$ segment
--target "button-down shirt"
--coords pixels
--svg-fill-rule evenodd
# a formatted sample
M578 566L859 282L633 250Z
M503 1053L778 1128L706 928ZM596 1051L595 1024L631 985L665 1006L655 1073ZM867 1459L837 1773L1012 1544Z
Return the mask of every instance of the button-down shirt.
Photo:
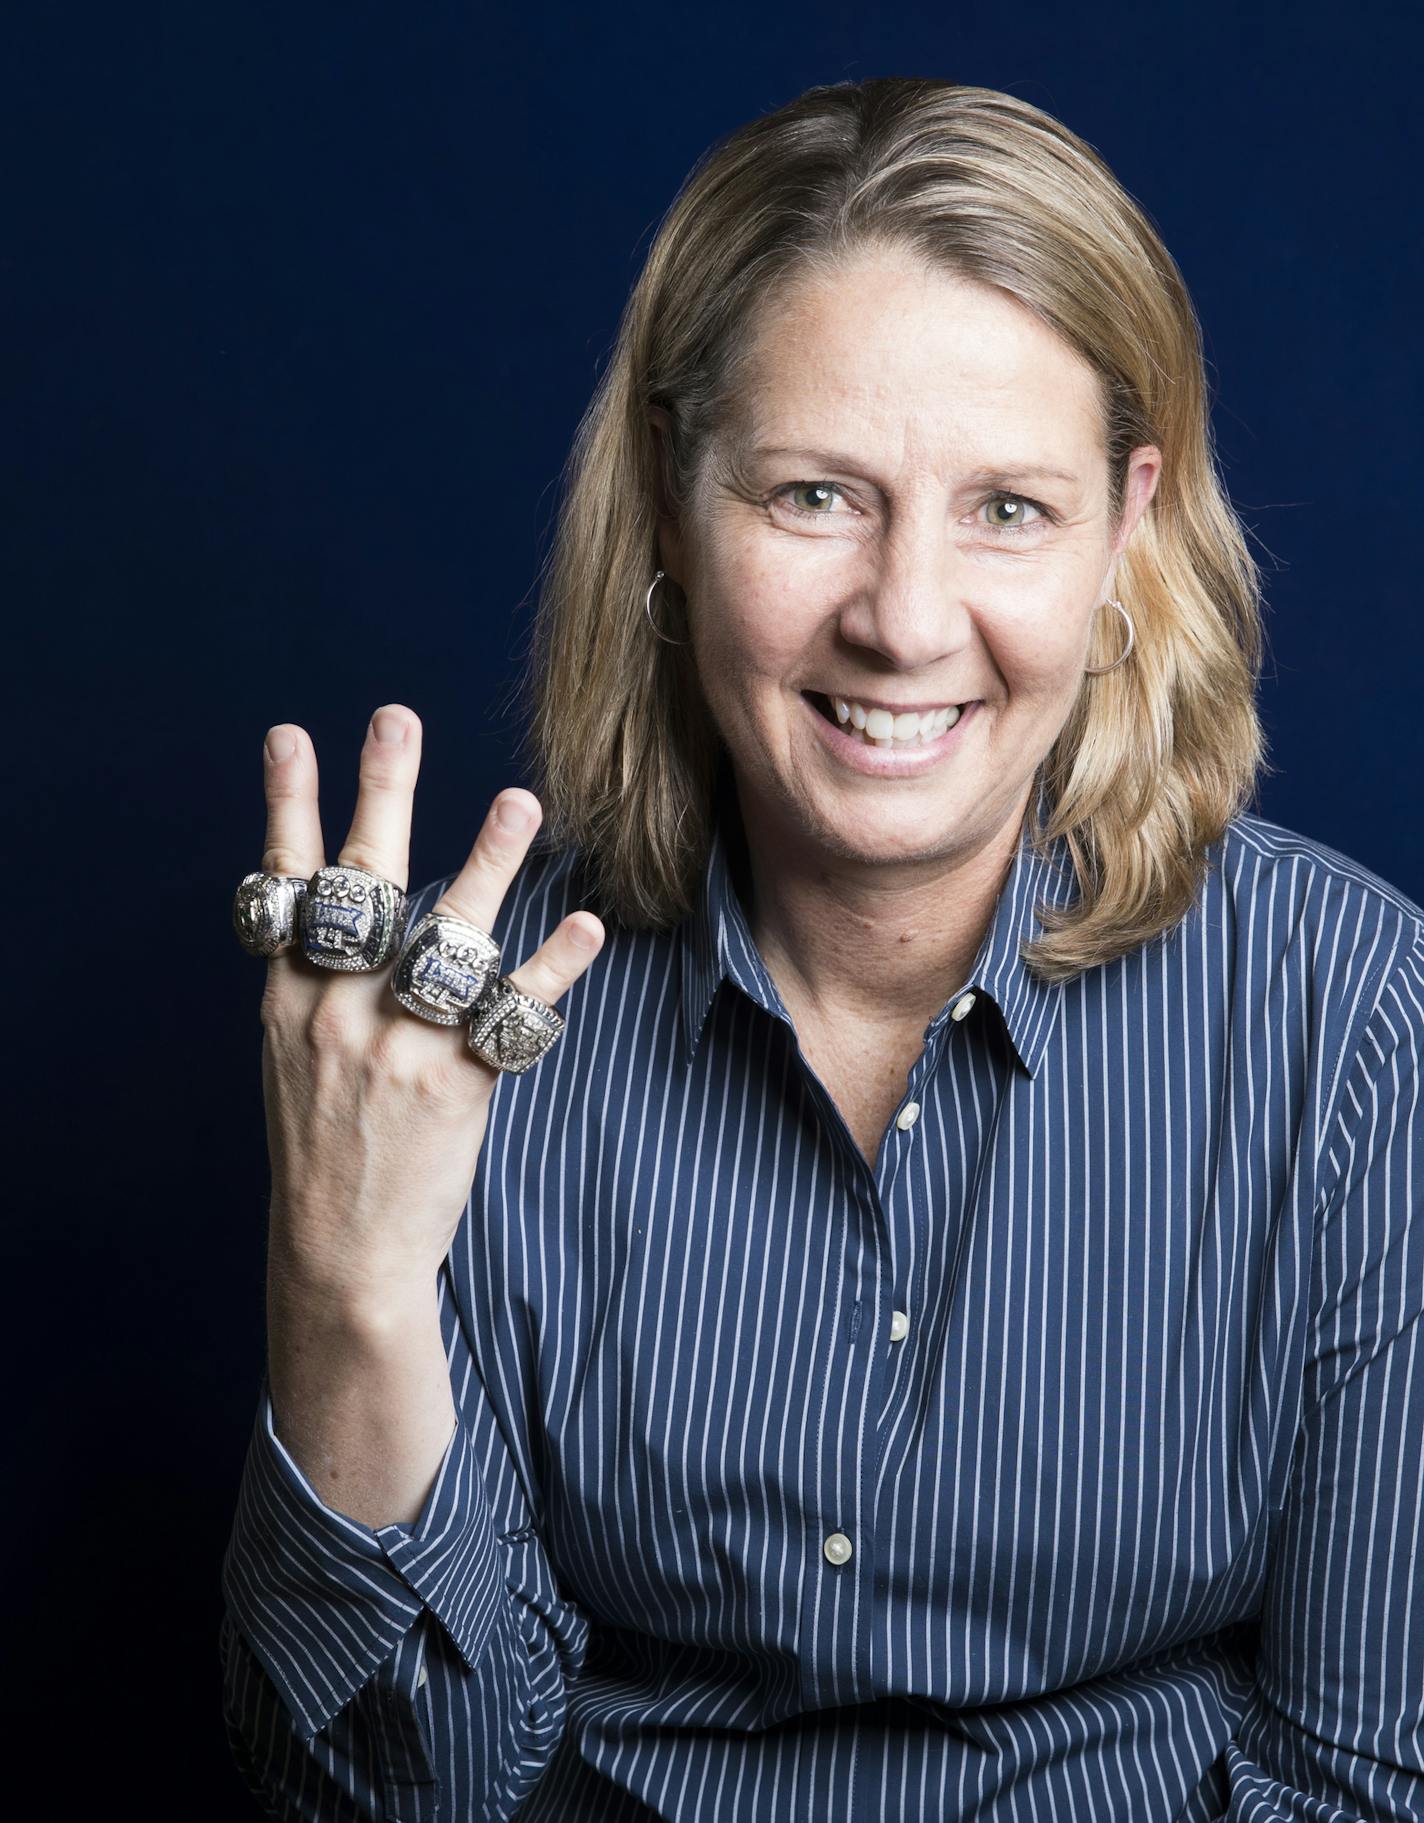
M439 1309L459 1423L417 1521L370 1527L324 1505L281 1440L264 1377L223 1572L224 1711L235 1760L274 1815L318 1819L707 1819L737 1823L971 1818L1086 1823L1320 1823L1424 1816L1424 911L1340 852L1249 813L1230 823L1189 917L1162 938L1052 986L1026 971L1019 947L1077 888L1066 844L1019 845L971 970L946 990L870 1163L811 1065L751 933L725 796L696 910L670 931L609 927L604 949L560 1004L568 1030L532 1070L498 1078L468 1206L439 1279ZM506 897L494 930L509 971L589 896L576 851L534 849ZM448 877L413 895L413 919L436 902Z

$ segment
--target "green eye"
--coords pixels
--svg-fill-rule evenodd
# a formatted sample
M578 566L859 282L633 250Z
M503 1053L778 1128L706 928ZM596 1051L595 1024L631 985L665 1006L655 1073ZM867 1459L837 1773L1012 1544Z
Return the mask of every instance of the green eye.
M1037 519L1025 516L1024 508L1028 508L1041 519L1047 516L1045 510L1036 503L1022 496L1001 494L993 496L986 504L992 515L999 506L1007 509L1007 516L990 522L995 531L1012 531L1037 523Z
M830 502L839 491L833 484L799 482L790 484L785 491L789 494L801 494L813 499L819 497L816 504L809 509L808 516L827 516L820 508L822 504L829 506ZM804 508L792 507L796 511L808 511Z

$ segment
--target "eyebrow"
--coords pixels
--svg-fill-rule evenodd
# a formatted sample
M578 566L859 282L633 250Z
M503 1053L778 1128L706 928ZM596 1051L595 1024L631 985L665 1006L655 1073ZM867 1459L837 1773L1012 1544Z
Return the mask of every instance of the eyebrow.
M1079 477L1071 472L1031 460L1026 462L981 467L970 472L965 479L975 483L1002 483L1015 480L1035 480L1053 479L1077 486ZM857 470L861 465L855 456L824 449L753 446L746 452L753 459L782 458L805 458L828 469Z

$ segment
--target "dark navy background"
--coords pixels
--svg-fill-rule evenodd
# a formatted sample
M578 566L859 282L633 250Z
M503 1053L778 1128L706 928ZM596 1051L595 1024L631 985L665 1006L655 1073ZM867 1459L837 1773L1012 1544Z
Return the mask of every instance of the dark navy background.
M329 855L345 838L366 719L388 699L415 707L427 729L411 871L417 885L459 865L496 790L520 781L514 696L562 464L655 226L691 164L714 138L816 82L913 73L1005 89L1055 113L1096 146L1153 218L1182 268L1204 323L1221 463L1267 572L1269 659L1261 700L1275 766L1261 797L1263 814L1344 851L1423 900L1420 501L1419 13L1399 3L1348 14L1299 6L900 7L876 22L863 5L476 9L444 3L391 7L190 3L14 9L4 35L0 540L10 703L12 922L10 1336L12 1662L25 1692L11 1759L73 1814L117 1787L156 1817L255 1815L227 1760L217 1701L218 1569L261 1374L266 1162L258 1068L261 971L230 935L230 895L262 851L261 737L274 721L301 721L318 746Z

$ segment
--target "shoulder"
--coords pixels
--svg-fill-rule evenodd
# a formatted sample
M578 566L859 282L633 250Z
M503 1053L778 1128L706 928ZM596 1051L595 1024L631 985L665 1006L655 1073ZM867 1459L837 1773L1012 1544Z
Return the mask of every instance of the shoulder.
M1234 818L1216 847L1214 872L1234 926L1247 942L1271 951L1285 944L1310 952L1316 974L1325 982L1360 973L1377 985L1393 967L1424 958L1424 908L1395 883L1355 858L1312 837L1255 814L1243 813Z
M1357 907L1372 909L1383 917L1424 932L1424 909L1398 886L1350 856L1311 837L1255 814L1243 813L1235 817L1218 845L1224 877L1232 873L1232 864L1248 892L1277 890L1291 882L1299 893L1344 900Z
M1207 919L1229 933L1232 980L1254 980L1253 992L1263 1003L1292 1007L1332 1064L1327 1080L1335 1085L1349 1060L1378 1048L1382 1033L1408 1031L1410 1048L1424 1052L1424 908L1391 880L1342 851L1268 819L1247 812L1234 819L1214 849L1213 883L1206 895Z

